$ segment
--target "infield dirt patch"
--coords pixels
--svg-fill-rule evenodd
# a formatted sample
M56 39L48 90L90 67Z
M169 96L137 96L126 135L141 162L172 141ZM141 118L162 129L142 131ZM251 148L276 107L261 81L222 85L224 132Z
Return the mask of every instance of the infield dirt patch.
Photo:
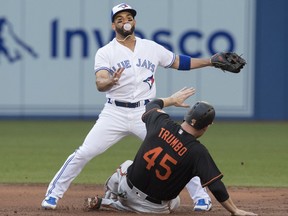
M41 209L41 203L44 197L46 191L47 185L23 184L18 184L14 185L8 184L0 184L0 215L7 216L27 216L25 215L34 216L85 216L96 215L101 216L128 215L130 216L139 214L131 213L102 210L95 212L86 212L82 209L84 198L98 194L98 195L102 195L104 190L102 185L72 185L58 205L57 210L45 210ZM262 216L283 216L288 215L288 188L263 188L241 187L229 187L228 190L234 202L239 208L256 213ZM192 202L186 190L185 190L180 194L181 200L181 205L179 209L170 215L190 215L221 216L230 215L215 199L212 195L213 209L209 212L193 212L193 207Z

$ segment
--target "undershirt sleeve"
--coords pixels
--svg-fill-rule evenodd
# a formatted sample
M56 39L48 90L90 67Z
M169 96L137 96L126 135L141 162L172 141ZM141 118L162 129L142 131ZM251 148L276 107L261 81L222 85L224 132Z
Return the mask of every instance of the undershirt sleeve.
M164 104L163 100L159 99L155 99L153 100L146 105L146 111L148 111L154 108L158 108L162 109L164 105Z
M209 185L208 186L209 189L214 196L217 200L217 201L221 203L222 202L226 201L229 197L229 195L225 186L223 182L220 179L216 181Z

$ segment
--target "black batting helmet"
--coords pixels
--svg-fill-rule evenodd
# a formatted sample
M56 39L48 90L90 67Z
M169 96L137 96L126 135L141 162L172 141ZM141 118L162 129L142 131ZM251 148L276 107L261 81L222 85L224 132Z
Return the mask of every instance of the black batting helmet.
M212 105L211 105L206 102L202 101L198 101L188 112L185 116L184 118L184 122L185 121L193 127L199 130L204 128L212 123L215 117L215 111Z

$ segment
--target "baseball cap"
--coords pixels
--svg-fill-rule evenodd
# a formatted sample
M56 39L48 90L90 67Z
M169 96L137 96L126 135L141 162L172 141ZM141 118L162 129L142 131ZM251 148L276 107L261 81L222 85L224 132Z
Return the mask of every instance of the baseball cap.
M129 5L125 3L120 3L122 4L119 4L113 7L111 13L111 20L113 23L115 15L119 13L120 12L127 11L131 13L134 19L134 17L135 17L137 13L136 10L135 10Z

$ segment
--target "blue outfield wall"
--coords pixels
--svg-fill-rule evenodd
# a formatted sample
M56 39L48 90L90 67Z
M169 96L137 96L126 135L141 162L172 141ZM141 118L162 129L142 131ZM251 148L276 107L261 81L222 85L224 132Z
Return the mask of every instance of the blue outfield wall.
M287 54L288 46L288 15L287 11L288 7L288 0L258 0L256 9L257 13L256 22L256 35L255 41L256 45L255 54L255 100L254 119L259 120L288 120L288 52Z

